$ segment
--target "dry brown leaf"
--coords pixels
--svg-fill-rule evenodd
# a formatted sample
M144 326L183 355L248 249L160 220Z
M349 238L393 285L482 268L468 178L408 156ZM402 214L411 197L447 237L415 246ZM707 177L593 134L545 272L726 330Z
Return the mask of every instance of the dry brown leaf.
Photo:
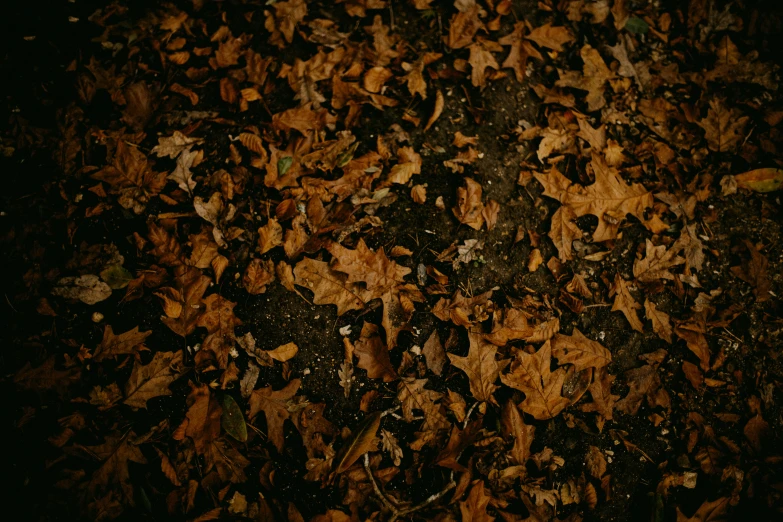
M449 359L453 365L465 372L468 377L471 392L476 399L482 402L488 402L496 404L493 394L497 387L495 383L498 377L500 369L495 358L497 347L485 341L480 333L468 332L468 336L470 344L468 355L464 357L453 354L448 354Z
M553 356L558 359L559 364L573 364L577 372L581 371L588 368L601 368L611 363L612 357L610 352L599 343L588 338L581 333L578 329L574 328L572 337L561 334L556 334L551 342Z
M594 478L599 479L606 473L607 467L606 460L599 448L591 445L585 457L585 465L588 471Z
M637 310L643 308L633 297L630 293L627 283L618 273L610 290L609 297L615 297L611 311L620 311L623 313L633 329L640 332L643 332L643 324L639 318Z
M525 400L518 406L525 412L540 420L548 419L557 415L571 402L562 395L562 389L566 374L562 368L558 368L555 372L550 372L552 344L548 341L534 354L530 354L523 351L517 351L508 372L500 375L501 381L507 386L520 390L525 393Z
M434 108L432 113L423 130L425 132L430 129L432 125L436 122L442 113L445 105L445 99L440 88L436 92L436 98Z
M274 444L278 451L282 451L284 444L284 432L283 428L284 422L290 415L287 405L288 401L296 395L301 383L299 379L293 379L282 389L275 391L269 386L252 391L249 401L249 412L248 416L252 421L259 412L264 412L267 424L267 437Z
M682 243L677 241L668 251L664 245L655 246L648 238L646 241L646 251L645 258L635 260L633 268L634 277L641 283L651 283L659 279L674 280L675 276L669 271L670 268L684 263L685 259L676 254L682 249Z
M193 441L197 453L202 454L208 450L208 446L220 436L222 409L217 399L206 384L197 386L189 382L191 389L186 401L188 408L185 419L174 434L174 439L181 440L189 436Z
M125 386L125 398L124 403L134 408L146 408L148 400L155 397L172 394L168 387L179 375L178 366L182 364L182 351L175 352L157 352L150 363L143 366L137 361Z
M746 116L742 116L741 112L733 108L727 108L722 100L716 98L710 101L710 107L706 118L699 121L697 124L705 130L705 136L709 149L718 152L730 152L736 149L741 140L745 138L744 129L750 119Z
M562 46L575 40L573 36L567 28L560 26L552 26L550 22L545 25L534 29L525 38L531 40L540 46L548 48L555 51L561 52L564 50Z
M365 322L360 337L355 344L354 354L358 359L357 367L366 370L369 378L376 379L381 379L385 382L391 382L398 378L397 374L391 363L388 350L378 334L378 326Z
M584 63L582 74L574 71L559 71L560 79L554 84L558 87L568 87L587 91L586 99L588 112L598 111L606 105L604 94L604 84L615 75L606 65L599 52L588 44L581 48L580 54Z
M256 258L249 263L243 275L242 282L245 290L252 295L257 295L266 292L266 286L275 280L274 262L270 260L263 260Z
M653 331L662 339L671 345L672 341L672 328L669 315L657 309L655 304L647 298L644 303L645 315L652 323Z
M509 400L503 407L502 411L501 424L502 433L506 439L513 436L514 444L509 454L513 463L520 465L525 465L531 454L530 448L534 438L535 430L534 426L525 424L522 416L513 401Z
M478 231L484 225L484 219L482 215L484 206L481 200L482 196L482 186L470 178L465 178L465 187L459 187L457 190L457 204L452 210L455 216L462 223Z
M417 184L412 187L411 192L411 197L415 203L422 204L426 203L426 188L422 185Z
M465 501L460 501L459 506L463 522L492 522L496 519L486 511L492 497L485 492L484 480L478 479L474 483Z
M544 187L545 195L559 200L562 205L571 209L576 217L592 214L598 217L599 223L593 235L594 241L601 242L616 238L619 226L625 219L627 214L633 215L643 222L645 218L644 213L645 209L653 206L653 195L640 184L636 183L629 186L622 178L616 168L608 167L601 156L594 155L591 162L595 175L595 183L586 187L573 184L554 167L548 174L534 174L536 178ZM559 221L561 228L563 218Z
M348 282L347 276L330 268L328 263L308 258L305 258L294 267L295 284L306 288L314 293L313 303L318 304L333 304L337 306L337 314L341 315L350 310L355 310L363 308L369 296L367 291L356 284Z
M145 340L152 334L152 331L140 332L138 326L132 329L119 335L115 335L111 326L107 324L104 329L102 341L96 348L92 356L92 360L96 362L101 362L109 358L114 358L123 355L131 355L147 349L144 345Z

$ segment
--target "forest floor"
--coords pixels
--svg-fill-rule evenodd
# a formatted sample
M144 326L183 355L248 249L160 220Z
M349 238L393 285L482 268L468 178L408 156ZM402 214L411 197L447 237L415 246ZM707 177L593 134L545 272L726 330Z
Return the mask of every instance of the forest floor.
M0 235L4 260L0 370L6 504L24 520L537 521L678 521L773 520L783 518L783 359L783 154L783 105L778 94L782 12L775 2L587 0L418 0L98 2L91 0L42 9L34 3L16 3L3 34L3 120L0 162L7 182L0 196Z

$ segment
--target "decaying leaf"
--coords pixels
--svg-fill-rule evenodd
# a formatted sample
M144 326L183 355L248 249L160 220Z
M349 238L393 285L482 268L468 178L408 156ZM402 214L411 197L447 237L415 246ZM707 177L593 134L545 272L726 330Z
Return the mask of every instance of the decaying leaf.
M502 381L505 385L519 390L525 393L525 400L518 406L525 412L540 420L548 419L557 415L569 404L569 400L562 396L562 389L566 374L563 369L559 368L553 372L550 369L552 349L551 342L547 341L534 355L519 350L510 364L509 371L500 375Z
M496 387L495 383L498 377L500 369L495 358L497 351L497 347L485 341L481 335L470 331L468 335L470 346L467 357L448 354L449 359L453 365L457 367L467 374L472 394L479 401L497 404L493 396Z

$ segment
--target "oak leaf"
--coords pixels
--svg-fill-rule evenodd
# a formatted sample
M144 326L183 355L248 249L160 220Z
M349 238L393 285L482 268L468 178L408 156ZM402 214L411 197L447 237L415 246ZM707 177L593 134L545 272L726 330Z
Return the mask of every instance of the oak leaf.
M502 383L507 386L520 390L525 393L525 400L518 406L525 412L531 415L538 420L543 420L551 418L559 414L569 404L570 400L562 396L562 389L566 374L565 369L559 368L554 372L550 370L552 350L550 341L547 341L534 355L521 351L517 352L508 372L500 375Z
M146 365L142 365L137 361L125 386L125 398L124 403L134 408L146 408L148 400L155 397L172 394L168 386L179 377L178 365L182 364L182 351L175 352L157 352L150 363Z
M551 342L552 355L558 359L559 364L573 364L577 373L588 368L601 368L610 364L612 360L611 353L599 343L588 338L581 333L578 329L574 328L573 335L569 336L558 334L555 335Z
M103 336L101 343L96 348L92 358L96 362L101 362L108 358L112 358L123 355L131 355L143 350L147 349L144 345L145 340L152 334L152 331L140 332L138 326L128 331L118 335L114 334L112 327L109 325L105 325Z
M92 475L87 487L87 490L91 496L100 496L114 486L118 486L125 504L134 506L134 499L133 486L130 480L129 463L147 464L146 459L137 445L133 444L132 440L136 437L132 431L123 436L118 433L113 433L107 436L103 444L92 446L80 446L92 456L102 461L101 465Z
M295 278L295 284L314 292L313 303L318 304L333 304L337 306L338 317L348 311L364 308L369 293L357 284L348 282L347 276L330 268L328 263L310 258L305 258L296 265L293 271Z
M248 416L252 421L259 412L263 412L266 417L268 438L280 452L284 445L284 433L283 429L284 421L291 417L286 403L297 394L301 381L295 378L283 388L274 392L271 386L255 390L251 394L249 402L250 411Z
M468 377L471 392L476 399L482 402L488 402L496 404L493 394L498 387L494 384L497 380L500 370L496 359L497 347L485 341L480 333L474 332L467 332L470 344L468 355L464 357L453 354L447 354L453 365L465 372Z

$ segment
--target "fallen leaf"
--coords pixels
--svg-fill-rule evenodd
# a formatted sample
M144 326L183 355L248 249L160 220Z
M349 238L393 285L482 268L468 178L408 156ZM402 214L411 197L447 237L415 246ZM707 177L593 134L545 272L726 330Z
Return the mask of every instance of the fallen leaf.
M482 196L482 186L470 178L465 178L465 187L459 187L457 190L457 204L452 210L456 218L463 224L467 225L475 230L479 230L484 225L484 218L482 214L484 206L481 200Z
M66 299L74 299L79 300L88 305L94 305L111 297L112 291L111 287L95 275L88 274L76 277L64 277L58 280L57 285L52 289L51 293L56 296L62 297Z
M643 332L643 324L639 318L637 310L643 308L631 295L626 281L617 273L609 295L615 297L611 311L620 311L623 313L633 329L639 332Z
M360 424L335 458L333 465L334 473L339 474L347 470L363 455L368 452L374 450L377 446L375 439L381 420L381 412L376 412L367 416Z
M733 176L740 188L747 189L762 193L771 192L778 190L783 186L783 170L774 168L757 169Z
M482 402L489 402L497 405L492 393L498 388L495 384L499 374L500 369L495 358L497 351L497 347L485 341L480 333L468 332L468 337L470 344L468 355L464 357L452 354L448 354L449 359L453 365L465 372L468 377L471 392L476 399Z
M530 354L523 351L517 351L515 356L511 363L509 371L500 375L501 380L505 385L519 390L525 393L525 400L518 406L525 412L531 415L538 420L543 420L551 418L559 414L569 404L569 400L561 395L566 374L563 369L559 368L553 372L550 370L551 358L551 344L549 340L534 354Z
M525 38L531 40L540 46L545 47L560 52L564 50L563 45L567 44L575 40L573 36L567 28L560 26L552 26L550 22L545 25L533 29Z
M612 359L611 353L599 343L588 338L581 333L578 329L574 328L573 335L569 336L561 334L556 334L551 342L552 355L558 359L559 364L573 364L578 373L587 368L601 368L611 363Z
M522 416L513 401L510 400L503 405L501 420L501 430L505 438L513 437L514 443L512 448L509 453L512 462L518 465L524 465L531 456L530 448L534 438L535 430L534 426L525 424Z
M221 419L221 425L226 433L240 442L247 442L247 429L244 416L239 406L231 395L226 394L223 398L223 409Z
M648 319L652 322L653 330L660 338L671 344L672 342L672 328L669 315L657 309L655 304L647 298L644 304L645 314Z
M134 408L147 408L147 401L155 397L172 394L168 386L179 377L179 367L182 363L182 351L176 352L157 352L149 364L142 366L138 361L134 366L133 370L125 386L125 398L124 403Z
M300 379L293 379L282 389L275 391L269 386L255 390L251 394L249 401L249 417L252 421L259 412L264 412L267 424L267 435L278 451L282 451L284 444L284 433L283 429L284 421L291 417L286 404L297 392L300 386Z

